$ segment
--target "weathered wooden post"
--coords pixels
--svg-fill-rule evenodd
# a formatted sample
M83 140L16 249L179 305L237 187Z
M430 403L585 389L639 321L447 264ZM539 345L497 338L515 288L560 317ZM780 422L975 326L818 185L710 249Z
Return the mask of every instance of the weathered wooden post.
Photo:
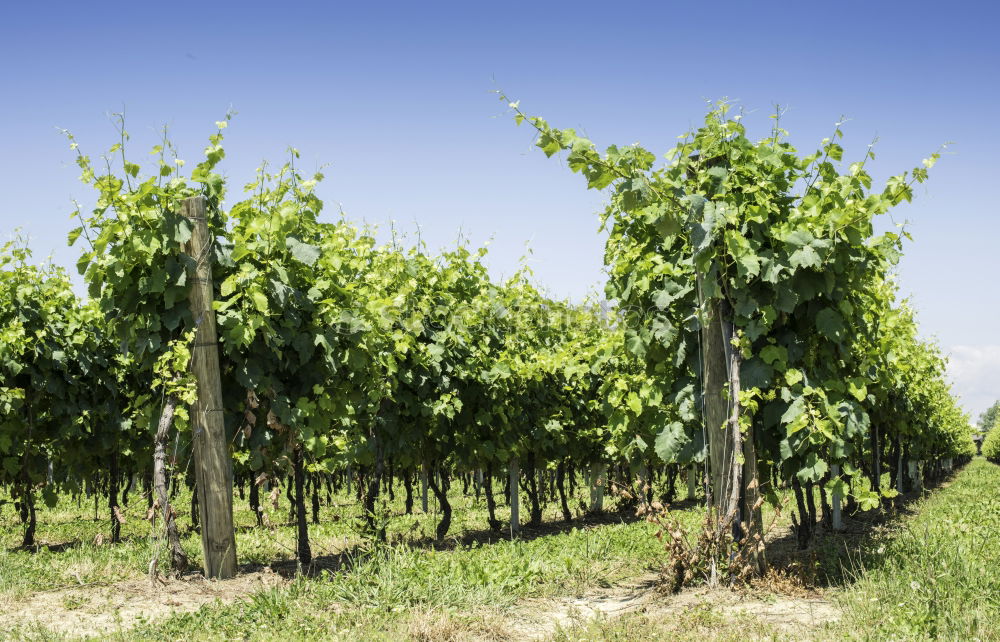
M594 513L598 513L603 511L603 504L607 482L607 464L603 462L590 466L589 475L590 499L590 511Z
M650 471L648 466L644 464L641 464L638 471L639 491L640 495L646 495L646 490L650 483Z
M730 382L726 342L728 338L720 304L716 301L710 300L705 302L704 319L701 330L703 395L710 466L711 505L715 512L715 518L719 524L728 524L734 517L739 520L738 507L740 477L733 477L736 470L736 453L740 446L736 443L730 421L730 412L736 404L730 402L728 386Z
M908 463L909 475L911 479L912 489L916 491L921 491L923 486L922 481L922 473L919 461L911 460Z
M188 280L191 284L189 304L197 331L192 348L192 369L197 382L197 399L192 410L193 454L197 485L205 575L210 578L227 579L236 574L236 555L232 508L232 464L228 449L224 423L219 357L211 266L212 239L209 234L206 217L206 202L203 196L184 199L180 212L191 222L192 234L184 249L195 262L188 272Z
M509 463L509 479L510 493L509 495L511 515L510 520L510 528L512 536L520 533L519 512L519 465L516 458L512 458Z
M903 448L900 446L897 459L896 482L896 491L900 494L902 494L904 490L903 472Z
M693 465L688 468L687 475L687 499L693 501L696 497L697 473L696 465Z
M832 527L834 531L842 531L844 528L842 513L842 494L838 488L832 492ZM840 464L832 464L830 467L830 474L832 480L839 481L840 476Z
M428 513L428 498L429 476L429 467L427 463L423 463L421 470L421 505L423 513Z
M732 348L735 329L732 323L733 311L727 301L705 297L704 277L699 273L697 280L699 299L702 303L700 336L701 340L702 393L709 460L709 505L719 532L731 526L735 540L757 540L752 549L752 562L758 573L765 568L762 543L759 482L753 429L752 425L744 435L740 425L741 410L739 397L742 357L740 351ZM714 560L710 584L716 584Z

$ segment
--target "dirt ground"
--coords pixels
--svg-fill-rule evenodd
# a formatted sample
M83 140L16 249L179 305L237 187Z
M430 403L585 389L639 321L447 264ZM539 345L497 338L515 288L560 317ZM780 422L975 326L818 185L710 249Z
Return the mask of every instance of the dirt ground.
M192 612L204 605L218 600L227 603L261 590L288 582L280 575L266 568L257 572L242 574L233 579L224 581L208 580L199 574L192 574L179 579L159 579L155 584L148 579L103 585L90 585L36 593L21 599L0 599L0 631L18 627L42 626L52 631L73 636L99 636L116 631L127 630L141 621L155 620L180 612Z
M618 586L590 591L580 596L524 600L505 619L506 639L544 640L558 632L595 620L608 621L627 614L642 614L658 620L680 619L687 613L708 612L724 621L745 622L748 616L766 627L794 639L808 638L816 628L839 618L838 609L820 593L810 592L786 595L701 588L685 590L675 595L666 594L659 588L657 574L649 574ZM127 630L140 622L159 619L180 612L191 612L216 600L227 603L261 590L285 584L288 580L268 568L224 581L209 581L195 574L179 579L160 580L155 585L147 579L107 585L90 585L33 594L23 599L1 603L0 630L42 626L52 631L72 636L99 636ZM466 629L458 638L475 640L478 636Z
M529 615L517 625L525 639L546 639L560 629L565 630L597 619L610 620L631 613L639 613L661 620L668 620L689 612L708 611L725 621L745 622L748 615L767 627L795 639L809 638L816 628L839 619L840 613L836 606L817 592L798 592L794 595L779 595L699 587L685 590L671 596L658 588L658 575L649 574L624 585L592 591L579 597L527 601L523 612Z

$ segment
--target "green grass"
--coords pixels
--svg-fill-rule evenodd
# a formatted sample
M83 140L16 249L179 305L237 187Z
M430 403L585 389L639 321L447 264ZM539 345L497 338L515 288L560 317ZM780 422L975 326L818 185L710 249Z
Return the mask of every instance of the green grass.
M542 529L524 528L522 539L487 532L485 500L463 495L457 482L449 494L454 507L451 536L441 545L431 540L438 518L435 510L422 514L417 497L415 515L403 515L403 493L397 488L396 501L386 505L390 545L377 545L360 531L357 502L345 493L335 496L331 506L322 507L320 525L310 524L310 537L319 572L278 588L265 590L232 604L207 606L194 615L182 614L132 630L122 639L229 638L269 639L279 631L295 638L328 638L338 630L347 638L407 637L428 627L435 631L461 624L466 630L494 617L503 626L502 613L523 598L580 593L594 586L607 586L657 567L664 554L650 524L613 513L565 526L556 502L545 505ZM0 516L0 600L14 601L30 593L90 583L109 583L145 577L153 552L163 544L150 537L145 499L133 494L120 544L94 543L99 532L106 538L109 527L104 506L95 520L92 501L75 502L65 498L53 509L40 509L37 538L43 545L35 552L17 550L23 527L9 506ZM244 570L269 566L289 575L294 572L295 531L288 519L288 504L282 494L278 510L265 501L270 528L257 527L246 502L236 499L237 549ZM184 547L195 566L200 562L200 536L187 528L190 495L183 491L174 503L180 512ZM692 528L701 518L697 509L677 512ZM23 637L50 637L51 632L22 630L7 633ZM506 521L510 514L498 492L497 518ZM580 487L570 506L583 502L586 489ZM527 511L527 498L522 494L522 515ZM617 500L608 497L605 506L612 508Z
M37 553L18 549L24 529L11 505L0 507L0 598L14 598L36 591L93 583L108 583L145 577L151 557L162 544L152 536L150 524L145 521L146 500L133 493L122 530L122 543L108 544L110 528L107 509L101 504L95 520L93 500L74 501L66 496L52 509L41 507L38 512ZM416 559L434 555L432 548L459 548L445 559L462 560L469 554L467 544L481 544L485 550L505 551L509 557L528 550L533 555L547 546L548 539L511 542L508 533L493 534L487 530L485 499L461 494L461 485L456 483L449 494L454 510L450 535L441 545L432 540L439 517L432 494L429 513L422 513L418 497L413 515L403 515L403 492L397 487L396 500L382 506L388 517L388 535L393 555ZM611 549L622 549L608 564L624 564L623 574L655 564L657 558L648 556L658 548L647 523L624 523L622 516L610 512L604 518L577 523L588 526L577 534L564 533L552 542L566 540L574 556L596 560ZM244 568L288 565L295 557L295 530L288 513L288 503L282 493L277 510L262 496L268 527L257 527L246 501L235 498L234 512L239 563ZM360 527L358 502L343 492L334 496L331 505L321 507L320 524L309 524L310 542L319 567L340 565L345 559L370 561L365 555L377 548ZM183 489L173 504L178 511L183 545L195 569L201 564L200 536L189 527L190 493ZM524 528L524 538L560 533L566 528L556 501L544 505L542 529ZM538 561L505 559L528 578L537 572ZM510 513L498 493L497 517L506 525ZM570 506L580 506L587 489L578 487ZM527 517L527 499L522 492L522 521ZM573 565L560 558L557 563L575 573ZM617 500L607 498L605 506L612 509ZM690 514L692 526L698 519L693 510ZM635 554L636 561L625 561Z
M575 596L633 578L659 566L664 554L650 524L615 517L563 527L556 503L546 506L544 528L514 540L485 532L485 503L461 494L458 484L451 493L455 509L452 538L442 546L430 542L438 516L432 513L402 516L402 493L388 506L390 545L375 545L358 530L354 499L343 494L321 512L322 524L309 527L320 571L274 588L264 589L229 604L210 603L193 613L177 613L118 634L117 639L316 639L519 639L525 632L512 628L532 599ZM910 513L860 541L861 551L830 553L831 542L821 542L815 556L821 564L845 566L826 572L837 581L827 592L843 608L840 623L815 635L867 639L1000 639L1000 468L979 458L957 474L950 484L909 505ZM15 551L22 527L9 507L0 514L0 600L16 600L26 594L84 582L108 583L144 577L155 543L151 543L148 524L140 521L146 504L136 497L120 545L94 545L95 534L108 530L106 519L93 520L92 504L78 507L70 501L40 513L39 540L51 544L77 543L63 550ZM557 640L734 639L782 637L768 622L748 617L738 622L705 604L670 615L669 621L651 612L601 619L552 633ZM294 535L283 496L280 508L267 507L272 528L256 528L245 502L237 501L238 547L241 563L294 570ZM0 632L6 638L59 639L58 635L36 626ZM701 512L694 508L674 513L693 531L701 521ZM183 544L197 564L200 542L195 533L186 533ZM506 509L501 502L498 518L507 519ZM186 495L177 504L186 509Z
M180 616L129 633L128 637L172 638L188 636L194 632L225 637L237 635L253 639L267 639L277 626L304 639L327 637L330 630L342 630L351 637L398 634L407 627L414 614L439 613L454 617L475 616L511 608L522 598L579 593L592 586L609 585L640 573L660 556L656 542L643 522L573 530L532 540L506 541L445 551L396 547L377 548L346 572L324 573L320 578L295 580L289 587L258 594L249 601Z
M932 493L912 507L916 514L871 539L849 575L849 580L840 597L844 610L844 631L873 639L940 639L1000 640L1000 467L978 458L955 476L949 485Z

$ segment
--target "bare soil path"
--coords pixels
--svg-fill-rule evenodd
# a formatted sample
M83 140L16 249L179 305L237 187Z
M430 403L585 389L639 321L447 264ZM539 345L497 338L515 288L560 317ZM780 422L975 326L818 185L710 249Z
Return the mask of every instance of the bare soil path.
M786 639L814 639L825 624L836 622L840 614L835 605L820 593L812 592L792 596L699 587L671 595L659 588L658 575L651 573L613 587L594 589L582 595L522 600L506 617L502 633L495 625L483 628L491 632L478 635L472 630L455 631L451 639L545 640L565 631L595 623L611 623L618 618L629 616L675 625L679 634L699 633L705 639L714 639L719 632L747 631L770 632ZM181 579L160 580L156 585L145 579L105 585L90 585L36 593L24 598L0 603L0 631L28 632L39 627L71 637L102 636L125 631L140 623L164 618L176 613L191 612L216 601L229 603L267 589L284 585L289 580L267 568L226 581L209 581L194 573Z
M199 574L192 574L179 579L160 579L154 584L148 579L101 585L89 585L35 593L20 599L0 598L0 631L43 627L51 631L70 636L100 636L129 629L140 622L163 618L175 613L195 611L204 605L217 601L228 603L261 590L284 584L288 581L269 569L241 574L234 579L222 581L207 580Z
M515 630L522 639L542 640L550 638L559 631L584 626L595 621L610 621L626 615L639 615L661 622L676 622L679 627L690 627L700 622L711 622L711 629L747 630L752 629L772 632L793 639L812 639L826 624L838 622L840 613L836 605L819 592L803 592L797 595L778 595L700 587L684 590L677 594L668 594L659 588L657 574L648 574L623 585L591 591L582 596L524 601ZM707 639L711 639L713 630L704 630Z

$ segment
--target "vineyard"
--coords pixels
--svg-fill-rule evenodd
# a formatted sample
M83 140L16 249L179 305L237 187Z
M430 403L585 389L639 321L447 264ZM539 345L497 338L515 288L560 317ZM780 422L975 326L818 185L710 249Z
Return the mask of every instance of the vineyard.
M542 557L561 546L576 552L584 532L619 522L642 530L609 530L603 554L637 573L660 558L666 587L745 586L781 569L768 543L788 531L793 551L813 551L865 515L894 516L904 500L950 479L973 458L972 426L949 390L942 350L918 332L915 311L899 297L895 271L908 233L881 230L879 220L928 179L939 152L875 189L868 167L875 154L844 162L841 126L806 155L792 147L777 117L767 138L748 139L742 115L720 102L657 163L657 156L637 145L599 149L572 129L558 129L501 95L516 125L533 128L538 147L607 195L604 298L581 301L552 299L526 266L508 279L496 279L487 268L488 251L461 241L439 252L394 231L389 242L377 241L376 230L325 212L315 190L324 175L302 173L294 148L281 166L262 165L238 194L222 170L229 117L217 123L200 162L188 172L165 136L147 166L137 163L122 119L119 140L95 157L67 133L82 182L94 189L93 206L76 210L70 237L86 292L78 294L65 268L36 263L25 240L13 240L0 253L0 515L19 536L8 555L54 555L48 533L86 519L65 536L93 548L130 550L132 570L154 583L200 570L209 578L230 579L282 557L302 581L370 582L421 546L434 550L474 542L496 556L494 567L464 581L491 585L519 541ZM349 564L330 561L336 538L351 538L360 557ZM294 534L287 549L261 552L247 538L280 539L277 532ZM1000 430L993 429L983 444L983 456L1000 464ZM565 560L567 575L601 563L587 541L586 564Z

